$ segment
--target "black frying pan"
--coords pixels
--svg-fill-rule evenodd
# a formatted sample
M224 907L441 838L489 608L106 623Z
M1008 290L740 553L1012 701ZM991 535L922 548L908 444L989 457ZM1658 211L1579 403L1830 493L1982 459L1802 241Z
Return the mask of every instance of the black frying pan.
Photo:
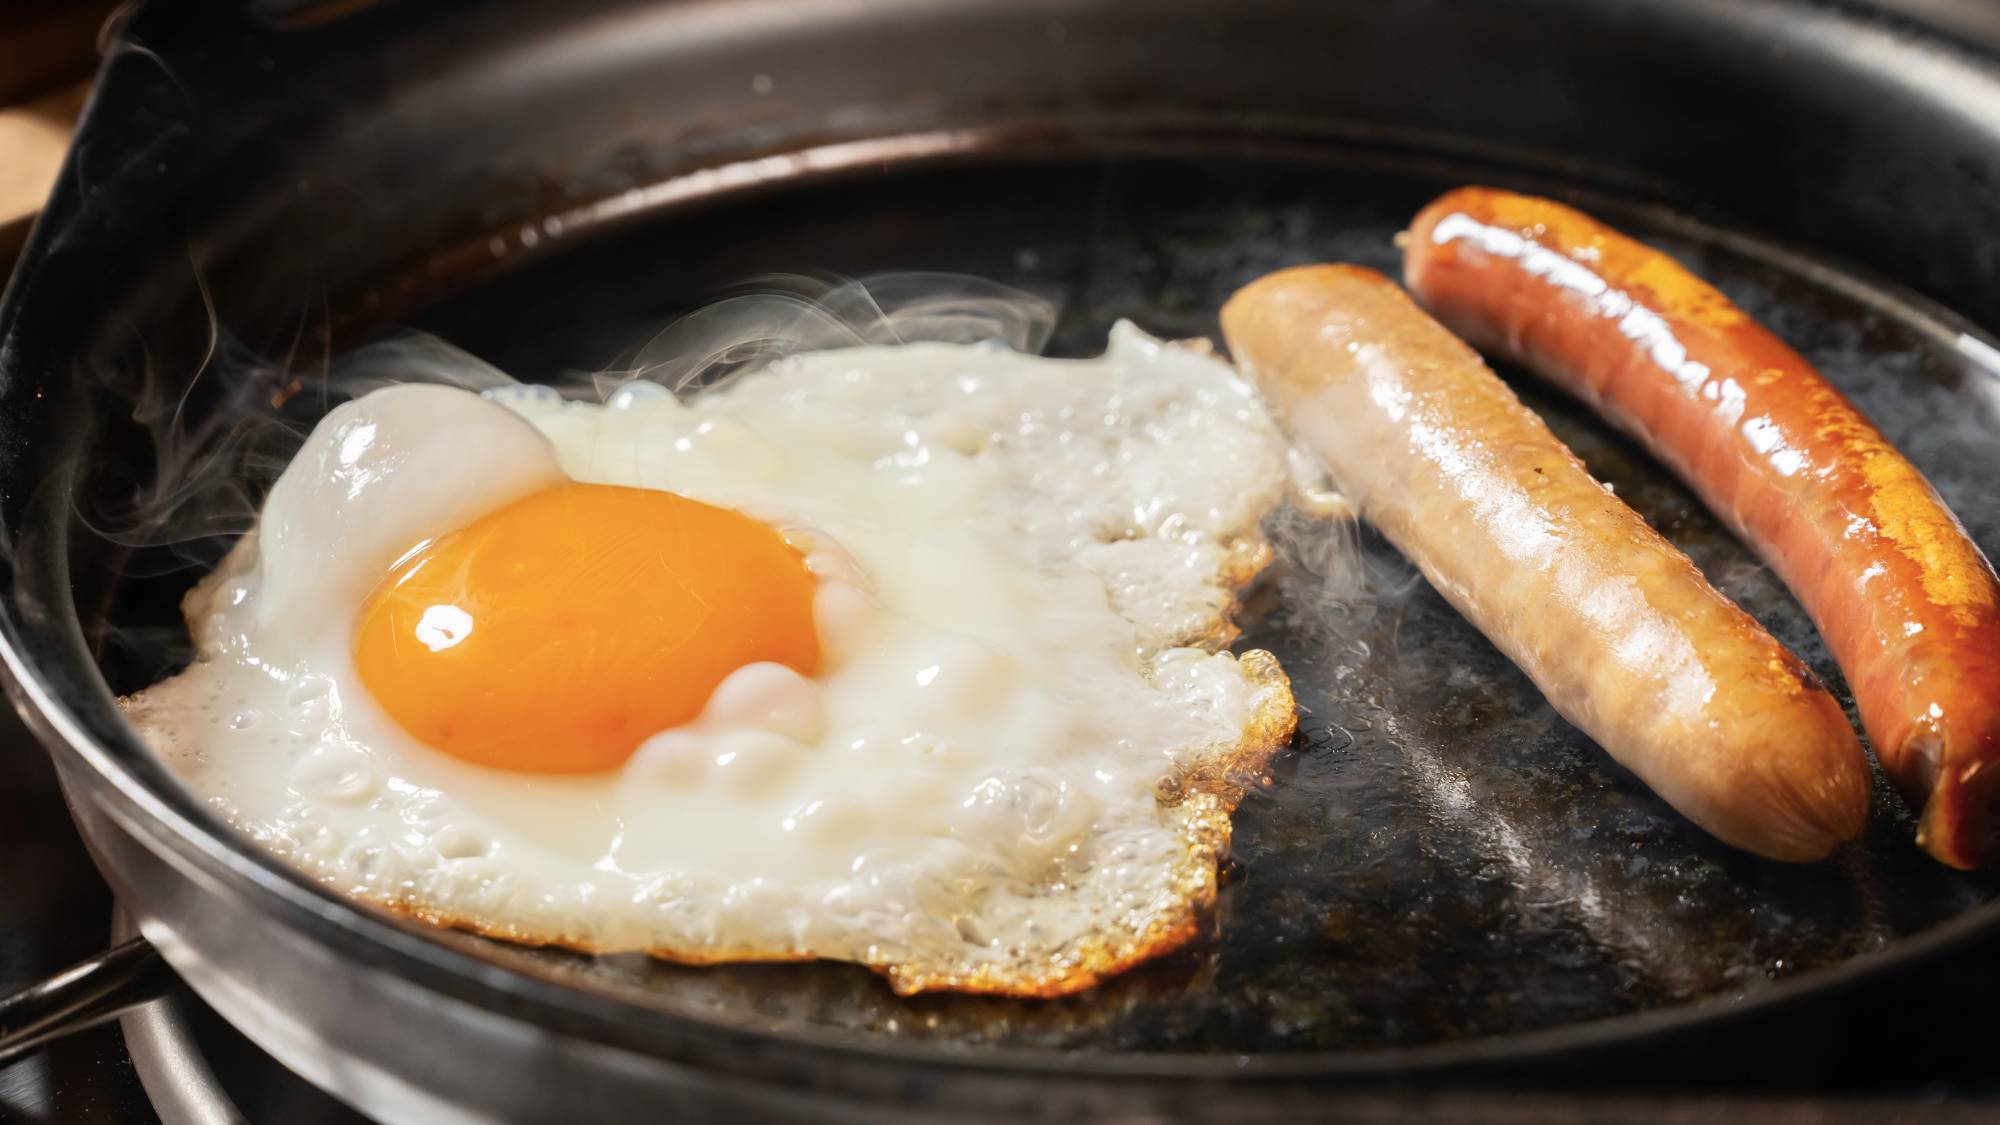
M66 174L0 310L0 514L12 553L3 625L16 696L48 743L105 873L174 967L234 1024L311 1079L382 1117L426 1120L451 1102L480 1117L727 1105L782 1117L966 1111L1082 1115L1326 1109L1328 1091L1381 1080L1836 1083L1970 1047L1936 997L1979 995L2000 880L1942 870L1911 846L1908 811L1884 788L1864 840L1819 866L1769 864L1708 841L1554 716L1532 687L1371 535L1332 599L1310 549L1289 551L1251 600L1244 643L1278 651L1304 705L1300 736L1242 811L1212 936L1081 997L1052 1003L893 995L869 973L839 965L692 968L534 952L404 925L317 889L224 831L135 744L110 702L172 664L178 596L227 537L137 552L109 538L162 470L150 420L183 401L190 421L323 375L328 355L404 325L434 331L530 381L607 363L680 313L766 270L945 269L1007 280L1061 303L1053 351L1088 353L1121 315L1163 335L1215 335L1215 307L1237 284L1278 265L1331 258L1391 267L1393 232L1438 190L1476 180L1565 195L1677 253L1820 364L1927 472L1987 549L2000 548L2000 362L1989 290L2000 270L2000 70L1976 44L1860 5L1692 0L1340 3L996 0L422 5L143 9L116 44ZM1589 464L1830 681L1839 677L1798 606L1659 468L1570 403L1517 383Z

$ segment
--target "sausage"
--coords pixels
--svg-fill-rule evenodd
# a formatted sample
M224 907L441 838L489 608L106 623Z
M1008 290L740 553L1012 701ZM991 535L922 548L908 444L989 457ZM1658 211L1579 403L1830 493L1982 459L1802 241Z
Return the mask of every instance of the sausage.
M1854 694L1860 715L1881 764L1919 812L1918 842L1940 861L1965 869L1991 862L2000 848L2000 590L1993 568L1919 471L1800 355L1666 255L1551 201L1468 187L1437 199L1416 218L1404 249L1407 285L1446 325L1487 351L1514 359L1589 404L1681 477L1781 577L1817 623Z
M1859 743L1838 704L1803 665L1754 620L1710 586L1692 562L1603 486L1479 358L1384 277L1356 266L1334 265L1293 268L1259 279L1235 294L1221 311L1225 336L1237 361L1295 437L1312 447L1361 514L1422 571L1431 584L1530 677L1557 710L1693 822L1731 844L1778 860L1817 860L1860 832L1866 819L1870 779Z

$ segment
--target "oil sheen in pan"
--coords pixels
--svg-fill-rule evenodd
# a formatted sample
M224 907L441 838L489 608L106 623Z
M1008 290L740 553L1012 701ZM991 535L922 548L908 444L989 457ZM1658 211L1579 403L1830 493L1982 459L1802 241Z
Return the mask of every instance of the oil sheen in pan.
M1312 535L1293 536L1279 514L1280 559L1249 604L1243 645L1275 650L1292 676L1301 706L1300 737L1241 810L1215 936L1083 996L1042 1004L943 996L896 1000L866 971L834 965L681 968L634 957L593 961L464 941L501 960L662 993L785 1029L812 1027L939 1041L1106 1049L1236 1052L1365 1049L1532 1031L1737 993L1880 948L1997 896L2000 880L1945 871L1911 847L1907 810L1884 788L1865 838L1824 864L1786 867L1732 851L1691 828L1556 716L1527 682L1371 533L1353 534L1345 566ZM1020 285L1059 300L1065 311L1051 350L1089 353L1119 316L1166 336L1215 335L1215 308L1238 285L1273 268L1313 260L1347 260L1394 272L1393 234L1428 198L1473 175L1449 170L1132 157L1027 166L970 164L789 189L638 219L609 239L570 235L529 262L419 311L412 320L530 380L612 359L672 314L747 276L771 270L953 270ZM1725 238L1591 202L1607 219L1668 248L1804 352L1924 468L1986 549L2000 548L2000 494L1981 486L2000 471L2000 374L1949 326L1859 284ZM1817 635L1784 588L1654 463L1572 405L1504 371L1588 464L1848 699Z

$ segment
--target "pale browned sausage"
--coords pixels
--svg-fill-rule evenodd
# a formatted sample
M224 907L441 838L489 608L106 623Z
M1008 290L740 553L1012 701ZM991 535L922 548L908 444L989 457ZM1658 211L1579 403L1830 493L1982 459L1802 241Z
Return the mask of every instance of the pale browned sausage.
M1746 614L1711 587L1690 560L1605 489L1473 353L1381 275L1352 266L1310 266L1269 275L1240 290L1222 310L1223 328L1236 361L1275 406L1289 430L1319 454L1341 489L1438 590L1531 678L1558 710L1691 820L1731 844L1780 860L1816 860L1859 832L1866 818L1870 782L1859 742L1836 703L1800 662Z
M2000 592L1992 567L1917 469L1799 354L1671 258L1555 202L1471 187L1439 198L1417 218L1405 247L1410 287L1446 324L1479 346L1515 359L1589 403L1675 471L1781 576L1818 624L1852 689L1865 727L1887 772L1921 812L1917 838L1937 859L1962 868L1991 862L2000 848Z

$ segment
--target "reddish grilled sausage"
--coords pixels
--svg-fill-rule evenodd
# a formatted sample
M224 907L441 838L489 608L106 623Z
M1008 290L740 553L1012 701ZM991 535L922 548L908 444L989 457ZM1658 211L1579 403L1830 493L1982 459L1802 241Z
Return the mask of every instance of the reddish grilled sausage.
M1711 587L1691 561L1590 476L1581 463L1472 352L1381 275L1352 266L1313 266L1273 273L1238 292L1221 312L1233 356L1291 430L1321 456L1339 487L1436 588L1530 677L1558 710L1691 820L1731 844L1782 860L1816 860L1862 830L1870 783L1860 744L1837 704L1800 662L1746 614Z
M1917 469L1802 357L1673 260L1571 209L1544 200L1467 187L1442 196L1416 218L1405 247L1406 283L1443 322L1477 346L1518 361L1589 403L1678 474L1774 568L1812 615L1850 683L1865 727L1887 772L1921 811L1917 840L1941 861L1964 869L1990 862L2000 850L2000 590L1992 567Z

